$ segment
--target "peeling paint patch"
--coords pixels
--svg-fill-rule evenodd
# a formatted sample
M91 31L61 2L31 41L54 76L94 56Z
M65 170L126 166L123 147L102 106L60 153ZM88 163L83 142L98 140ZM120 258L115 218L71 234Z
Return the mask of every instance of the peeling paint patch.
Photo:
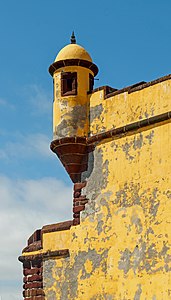
M138 216L134 215L131 217L131 221L133 225L135 225L137 233L140 234L142 231L142 225L141 220Z
M140 300L140 297L142 292L141 283L140 285L139 283L138 288L135 294L134 299L135 300Z
M43 276L44 284L45 288L50 288L55 283L55 279L51 276L48 275L51 274L52 271L55 266L56 265L55 260L48 260L44 262L43 269Z
M112 295L104 294L98 294L94 295L94 296L89 299L91 300L113 300L114 299Z
M91 107L90 112L90 123L91 123L97 118L99 119L103 111L103 107L102 104L98 104L100 105L97 105L93 107Z
M125 153L126 157L126 159L132 161L134 158L134 156L130 155L130 153L129 152L133 143L133 142L128 143L127 141L126 143L122 145L122 149Z
M149 135L145 136L145 137L148 141L149 145L152 145L154 136L154 130L152 130Z
M133 146L134 150L141 149L143 145L143 136L141 132L139 135L135 136L133 142Z
M93 200L101 193L101 189L105 188L107 185L108 179L108 175L109 169L108 171L109 162L107 159L104 163L103 160L103 153L102 149L96 149L94 152L94 166L92 169L92 171L87 183L86 187L84 190L89 200ZM87 180L86 175L88 174L86 173L82 175L82 179ZM90 162L92 165L92 160L90 156L89 155ZM98 173L98 177L97 175Z
M163 193L168 197L166 198L171 199L171 190L167 190L166 192Z
M56 295L55 291L51 290L49 291L48 292L46 296L48 300L56 300ZM66 299L67 299L67 298L66 297Z
M124 252L123 251L119 262L118 263L118 267L121 271L122 269L126 275L129 271L131 267L131 263L130 261L132 253L131 252L129 249L125 249Z
M86 123L87 117L87 105L77 105L73 107L71 111L63 115L63 119L58 126L56 126L55 130L55 134L59 137L73 136L77 135L77 131L80 127L80 129L84 129Z

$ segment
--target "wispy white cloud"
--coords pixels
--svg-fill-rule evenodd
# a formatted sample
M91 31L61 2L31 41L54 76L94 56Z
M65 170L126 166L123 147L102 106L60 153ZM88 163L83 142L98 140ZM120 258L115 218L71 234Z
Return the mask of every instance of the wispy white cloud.
M5 151L5 150L0 149L0 160L8 160L8 157Z
M10 161L12 159L18 159L31 157L35 157L37 156L45 158L49 158L52 154L49 147L50 143L50 139L44 134L39 133L35 133L33 134L26 135L18 134L13 134L13 141L6 141L2 147L1 145L0 154L0 159L5 159Z
M4 99L0 98L0 106L5 106L7 103Z
M22 93L25 98L27 101L27 103L30 103L32 107L32 114L48 114L51 112L52 108L52 97L51 93L43 88L39 85L35 84L29 84L31 85L26 85L26 86L22 88Z
M66 186L63 182L52 178L44 178L37 180L14 180L4 176L0 176L0 201L1 205L0 214L0 234L1 238L0 257L0 296L5 295L3 299L7 300L16 299L21 299L21 294L18 296L22 291L18 284L22 282L21 263L17 262L17 257L21 254L21 250L26 244L28 237L37 229L42 227L43 225L62 221L72 219L72 192L71 187ZM3 286L1 286L1 281L5 282ZM15 284L16 279L19 283ZM10 297L12 292L13 298ZM14 290L13 285L15 285L15 291Z
M6 100L2 98L0 98L0 107L6 107L7 109L7 107L11 109L14 109L14 105L10 103Z

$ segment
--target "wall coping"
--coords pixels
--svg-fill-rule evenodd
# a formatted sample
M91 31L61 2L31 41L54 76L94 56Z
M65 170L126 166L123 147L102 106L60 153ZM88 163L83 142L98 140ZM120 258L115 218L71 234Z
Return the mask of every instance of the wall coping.
M142 81L126 87L119 89L114 88L106 85L107 86L102 86L97 88L90 92L88 92L88 94L92 94L102 90L104 90L104 99L107 99L116 95L126 92L128 92L128 94L141 90L145 88L149 87L167 80L170 80L171 78L171 74L169 74L154 80L148 82Z
M26 261L30 261L37 260L47 259L55 257L67 257L71 256L69 254L69 249L62 249L64 250L48 251L44 253L40 253L32 255L28 255L24 256L24 255L18 257L18 260L23 263Z

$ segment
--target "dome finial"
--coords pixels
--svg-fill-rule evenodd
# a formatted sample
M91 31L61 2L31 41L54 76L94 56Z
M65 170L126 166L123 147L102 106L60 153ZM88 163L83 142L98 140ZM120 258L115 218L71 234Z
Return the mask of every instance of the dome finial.
M71 44L76 44L76 40L75 35L73 30L71 37L70 42L71 40Z

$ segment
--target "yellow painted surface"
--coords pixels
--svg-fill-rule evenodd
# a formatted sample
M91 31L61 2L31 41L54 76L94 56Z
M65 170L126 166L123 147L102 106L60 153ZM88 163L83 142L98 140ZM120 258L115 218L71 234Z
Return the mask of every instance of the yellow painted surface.
M59 231L47 233L43 233L43 237L42 240L43 242L42 249L40 250L29 252L23 252L22 255L25 256L36 255L45 253L49 251L55 251L59 250L68 249L70 248L70 230L65 230L63 231Z
M63 231L52 232L44 234L43 235L43 248L44 252L49 251L47 250L53 251L67 249L69 249L70 245L70 230L65 230Z
M81 46L77 44L71 44L67 45L63 48L61 50L58 54L55 60L55 62L57 61L69 59L79 59L86 60L92 62L92 60L88 52Z
M42 248L41 250L34 251L28 252L24 252L23 251L22 256L26 256L35 255L42 254L43 252Z
M104 131L123 126L128 124L134 122L154 116L171 110L171 103L170 99L171 91L171 80L167 80L154 85L132 93L125 92L106 99L104 101L104 91L99 91L93 94L90 99L90 112L92 108L98 110L98 105L102 105L103 110L100 115L96 117L90 125L90 134L93 135L98 133Z
M81 136L87 136L89 131L89 98L87 94L89 90L89 74L93 75L92 71L83 67L77 66L69 66L57 70L54 74L53 79L54 77L54 92L53 115L53 128L54 138L59 135L59 137ZM61 96L61 72L77 72L77 95ZM63 135L61 136L60 135L62 131Z
M81 215L81 225L70 228L71 242L67 244L70 252L70 257L51 261L48 276L44 278L44 284L46 299L95 300L171 300L171 157L171 122L167 121L130 134L120 138L104 141L97 145L90 163L93 161L92 170L90 176L87 180L87 185L83 193L87 195L89 202ZM104 100L103 90L90 95L90 103L92 115L90 127L92 134L118 127L143 119L163 113L171 110L171 100L170 80L169 80L130 94L124 93ZM55 249L55 239L48 238L46 248L51 247ZM65 240L65 232L60 232L61 241Z

